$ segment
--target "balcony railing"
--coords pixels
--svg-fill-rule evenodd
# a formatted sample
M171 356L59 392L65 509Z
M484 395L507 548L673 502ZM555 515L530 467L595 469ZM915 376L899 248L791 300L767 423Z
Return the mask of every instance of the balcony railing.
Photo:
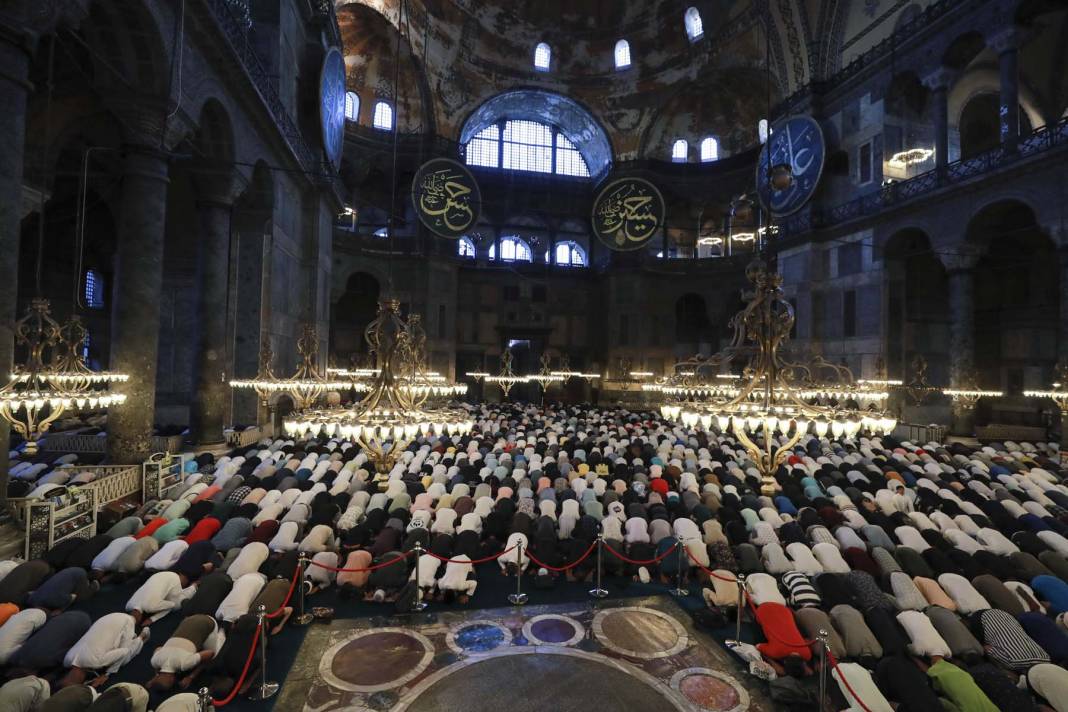
M261 58L257 55L252 45L248 27L228 0L206 0L230 44L270 112L280 132L289 145L301 166L307 173L323 175L334 172L326 170L325 162L307 145L301 132L282 101Z
M1009 150L1000 146L977 155L950 163L943 169L936 168L906 180L889 184L875 191L843 204L829 208L814 207L809 211L785 218L779 223L783 236L796 235L816 229L826 228L876 214L888 208L900 205L944 187L951 186L1001 169L1068 143L1068 116L1055 124L1041 128L1019 139L1016 150Z

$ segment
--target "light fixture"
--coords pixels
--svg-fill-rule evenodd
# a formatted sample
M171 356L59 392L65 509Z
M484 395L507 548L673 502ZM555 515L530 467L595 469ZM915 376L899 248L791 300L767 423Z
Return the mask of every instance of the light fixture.
M495 384L501 388L504 398L508 398L512 387L517 384L527 382L527 376L520 376L514 373L512 365L513 361L513 356L510 348L506 348L502 353L500 358L501 364L501 368L497 374L481 374L481 380L487 383ZM472 376L472 372L466 375Z
M548 352L542 354L539 361L541 366L540 372L526 377L527 381L535 383L545 392L551 384L561 382L565 379L559 375L551 372L550 358Z
M773 190L778 191L788 190L792 186L793 182L792 168L789 163L780 163L771 167L769 174L769 182Z
M600 378L600 374L571 370L569 362L569 356L565 354L561 359L561 365L560 369L552 372L553 376L558 376L566 380L573 378L577 378L585 380L594 380Z
M997 390L988 390L980 388L977 383L977 375L973 369L967 369L961 375L960 381L962 385L957 388L945 388L940 390L943 394L950 397L955 404L967 409L973 408L982 397L1001 397L1003 393Z
M894 153L887 162L891 167L903 169L909 166L924 162L931 158L935 152L933 149L923 148L914 148Z
M274 375L271 364L272 352L269 343L266 338L261 348L261 361L260 372L255 379L237 379L229 381L232 388L253 389L259 395L264 406L270 408L275 394L285 394L291 397L297 410L307 409L328 391L349 389L362 390L366 389L349 381L343 380L330 380L320 374L316 363L318 355L318 339L316 329L311 325L305 325L296 346L301 360L293 376L289 378L279 378Z
M110 374L97 381L80 370L67 369L59 364L70 363L59 344L63 343L61 326L51 317L49 300L35 297L23 317L16 322L14 332L16 345L27 347L26 363L15 367L8 382L0 391L0 416L26 440L25 452L30 455L37 453L39 441L55 420L67 411L104 409L125 402L125 394L96 390L97 385L125 380L120 374ZM52 365L46 365L46 351L51 357ZM71 345L66 343L63 347L69 350Z
M1061 361L1055 367L1055 380L1052 384L1052 388L1044 390L1025 390L1024 395L1028 397L1043 398L1048 398L1053 400L1062 412L1068 411L1068 361Z
M782 292L782 275L769 271L758 261L745 270L754 287L748 305L731 320L736 338L725 350L713 356L697 358L677 369L677 374L692 373L694 377L680 376L675 383L661 384L663 395L682 399L681 403L669 404L664 416L692 427L701 426L710 431L713 424L723 433L733 433L760 473L763 494L771 495L778 489L774 474L810 428L817 436L852 437L863 431L889 434L898 422L878 406L888 395L883 389L855 383L848 368L816 358L805 364L788 360L782 352L794 323L793 309ZM700 380L701 369L720 368L742 354L749 358L740 378L718 373L716 379ZM837 382L820 383L815 374L828 370Z
M359 445L375 467L379 482L386 477L410 443L418 437L467 434L473 427L473 421L465 409L426 406L432 392L412 386L425 383L426 343L419 319L402 319L399 300L389 299L379 303L378 313L365 332L367 343L379 362L367 396L349 408L338 407L295 413L283 423L288 434L295 437L317 434L350 439Z
M731 239L737 242L751 242L756 238L756 233L752 232L744 232L742 233L737 233L732 235Z

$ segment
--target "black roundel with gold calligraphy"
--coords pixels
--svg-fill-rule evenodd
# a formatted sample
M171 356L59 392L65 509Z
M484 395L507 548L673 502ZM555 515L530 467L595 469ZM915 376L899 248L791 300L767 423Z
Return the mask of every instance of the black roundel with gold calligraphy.
M474 176L460 163L446 158L435 158L424 163L415 175L412 185L412 200L417 214L426 227L439 236L456 239L466 234L476 223L480 215L481 199L479 188Z
M591 218L593 230L602 243L615 251L628 251L644 247L664 226L666 212L664 200L658 189L652 183L640 178L628 177L613 181L602 190L594 202Z

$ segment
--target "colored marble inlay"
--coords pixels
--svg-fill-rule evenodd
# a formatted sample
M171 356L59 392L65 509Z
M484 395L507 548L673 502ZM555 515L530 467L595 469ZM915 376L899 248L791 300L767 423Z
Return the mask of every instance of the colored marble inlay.
M556 644L568 642L576 633L574 625L567 621L559 618L549 618L537 621L532 624L531 630L538 640L547 643L552 643Z
M735 709L741 701L737 690L727 682L714 676L703 674L696 674L685 677L679 684L679 690L690 702L712 712L724 712Z
M616 646L643 655L648 655L664 652L673 648L679 640L679 634L675 626L663 617L648 612L628 610L607 615L602 622L602 629L606 639Z
M497 626L489 624L474 624L460 629L455 636L455 642L462 650L470 652L486 652L499 646L505 639L504 632Z
M331 672L338 678L355 685L364 686L382 685L400 677L420 664L427 651L418 639L404 633L394 632L377 632L357 638L341 648L331 662Z

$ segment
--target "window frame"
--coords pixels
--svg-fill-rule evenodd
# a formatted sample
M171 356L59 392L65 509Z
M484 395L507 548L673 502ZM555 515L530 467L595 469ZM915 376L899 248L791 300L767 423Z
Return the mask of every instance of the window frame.
M629 41L625 38L621 38L615 43L613 55L614 61L614 66L617 71L622 71L630 68L633 64L633 59L631 54Z
M361 104L359 95L355 91L347 90L345 96L345 120L354 123L358 123ZM349 111L350 104L353 108L353 112Z
M586 250L575 240L562 240L554 243L550 249L546 251L546 262L555 265L563 267L584 267L588 266L588 255ZM559 252L561 248L567 249L568 253L568 262L563 262L559 261ZM578 261L574 260L577 255Z
M518 235L508 235L498 238L491 246L489 252L489 260L496 262L520 262L533 263L533 253L529 243ZM505 252L504 245L507 243L512 244L512 257L504 257ZM525 252L525 258L519 257L520 252L519 247L521 246Z
M709 135L703 138L699 145L699 156L700 162L705 163L717 161L719 160L719 141L717 137ZM713 148L711 157L706 157L705 147L710 144Z
M682 138L677 138L672 142L671 153L671 161L674 163L684 163L688 162L689 156L689 145L687 140ZM681 155L679 155L679 150L681 146Z
M504 171L568 177L586 180L592 178L586 158L575 144L555 124L531 119L502 118L484 127L465 144L464 161L467 165ZM528 142L513 135L525 130L516 124L530 124L549 132L549 142L537 142L536 138ZM543 157L529 155L532 151L536 154L546 153ZM484 136L489 131L492 136ZM506 160L513 165L505 165ZM515 165L517 161L524 165Z
M100 271L92 268L87 268L83 274L84 286L83 295L86 307L95 310L101 310L106 307L105 290L103 275Z
M547 72L551 71L552 57L552 47L546 42L543 41L536 44L534 52L533 64L536 71L543 72ZM544 65L539 64L539 54L544 48L545 60Z
M457 242L457 256L463 259L475 259L477 256L477 252L473 240L466 236L461 236ZM470 254L465 254L465 246L470 250Z
M703 19L698 8L694 6L690 6L684 13L684 26L690 42L696 42L704 37ZM696 32L691 30L696 27Z
M375 101L372 119L372 127L377 130L384 131L392 131L396 129L396 116L394 106L388 101L384 99L379 99ZM389 112L389 126L384 126L379 123L379 109L384 106Z

